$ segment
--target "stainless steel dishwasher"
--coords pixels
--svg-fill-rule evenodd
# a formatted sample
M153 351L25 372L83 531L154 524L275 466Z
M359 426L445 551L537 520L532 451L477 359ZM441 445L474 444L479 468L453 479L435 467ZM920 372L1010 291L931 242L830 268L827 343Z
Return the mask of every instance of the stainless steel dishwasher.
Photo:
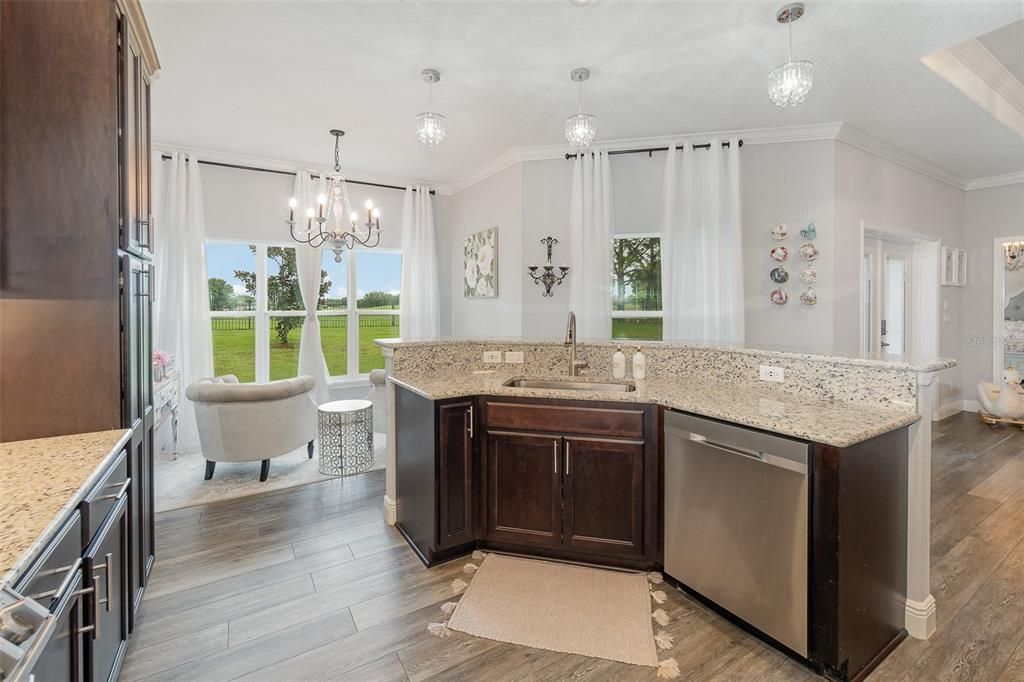
M806 658L808 651L808 445L802 442L672 411L665 411L665 573Z

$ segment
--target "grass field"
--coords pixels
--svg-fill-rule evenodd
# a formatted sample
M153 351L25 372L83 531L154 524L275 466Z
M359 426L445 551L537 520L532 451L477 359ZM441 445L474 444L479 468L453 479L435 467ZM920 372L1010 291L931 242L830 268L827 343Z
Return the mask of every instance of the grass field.
M254 329L242 330L215 330L213 332L214 370L216 375L235 374L241 382L255 382L255 333ZM298 356L301 337L301 326L291 329L287 346L278 344L276 334L276 318L271 318L270 380L294 377L298 372ZM359 373L367 373L372 369L384 367L384 359L379 347L374 344L374 339L398 337L400 328L396 325L366 326L359 328ZM346 375L347 371L346 326L330 327L321 326L321 343L330 374L334 376ZM397 322L397 316L387 316L389 322Z
M612 333L613 339L644 340L661 340L663 327L661 318L613 318Z

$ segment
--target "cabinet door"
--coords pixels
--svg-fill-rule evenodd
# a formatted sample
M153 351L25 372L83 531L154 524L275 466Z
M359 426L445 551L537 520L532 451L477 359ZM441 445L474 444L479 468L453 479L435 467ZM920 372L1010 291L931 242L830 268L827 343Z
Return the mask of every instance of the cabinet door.
M474 539L473 470L473 402L466 401L441 405L438 409L439 441L439 454L438 549L445 549L469 542Z
M81 610L82 598L81 594L82 574L80 569L76 569L72 580L67 583L67 589L63 595L59 595L53 611L56 619L56 627L33 666L27 679L42 682L53 680L61 682L84 682L82 646L82 635Z
M138 260L124 254L121 258L121 291L122 305L121 316L122 368L122 425L126 428L135 428L143 419L142 384L143 370L141 366L142 330L139 301L141 282L141 273Z
M91 608L87 618L90 625L86 648L86 669L91 672L91 680L98 682L116 679L128 638L127 579L128 572L127 555L128 523L127 510L127 493L121 497L110 516L85 551L84 561L86 590L91 590L87 601Z
M606 553L643 555L644 485L644 441L565 437L564 443L564 486L565 546L573 549Z
M144 82L142 57L131 30L126 16L121 15L119 30L119 95L121 190L121 248L140 255L144 253L148 230L147 217L142 214L143 193L142 178L143 151L148 152L143 145L143 127L149 124L141 119L142 109L140 102L144 94L141 89Z
M561 490L560 469L561 437L495 431L490 431L487 435L486 459L487 463L487 539L492 541L534 545L559 546L561 542Z

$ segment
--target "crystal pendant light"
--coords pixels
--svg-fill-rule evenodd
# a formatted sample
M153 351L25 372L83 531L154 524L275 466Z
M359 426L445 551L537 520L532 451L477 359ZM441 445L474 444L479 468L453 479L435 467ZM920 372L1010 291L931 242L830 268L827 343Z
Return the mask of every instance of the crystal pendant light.
M421 73L422 79L428 83L428 111L416 115L416 134L421 144L428 147L438 146L447 136L447 122L445 116L432 111L432 85L440 81L440 72L434 69L424 69Z
M792 24L803 16L805 9L803 3L792 3L781 8L777 14L777 22L788 25L789 37L789 57L788 61L772 70L769 75L769 96L773 103L782 108L799 105L804 102L813 85L813 64L809 61L792 59Z
M596 136L597 122L596 116L582 112L582 83L589 79L590 73L588 68L576 68L571 73L571 80L579 84L578 101L578 112L566 119L564 129L566 141L576 147L582 148L589 146Z

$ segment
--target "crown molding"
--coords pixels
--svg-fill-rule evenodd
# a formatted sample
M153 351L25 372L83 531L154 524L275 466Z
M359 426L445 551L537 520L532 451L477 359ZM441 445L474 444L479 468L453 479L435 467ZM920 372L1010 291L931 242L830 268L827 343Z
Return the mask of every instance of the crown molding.
M227 163L263 169L294 173L301 169L324 173L330 171L330 167L324 164L290 160L273 159L218 151L209 149L157 142L153 142L152 150L164 153L178 152L187 154L201 160L222 163ZM411 185L426 185L440 195L451 195L453 190L447 185L441 185L420 179L413 179L383 174L346 170L345 175L353 180L357 180L402 186Z
M660 147L692 141L702 142L715 138L741 137L745 145L786 143L837 139L843 123L825 123L812 125L696 132L651 137L623 138L601 142L593 148L608 151L645 147ZM456 194L516 164L531 161L563 159L565 154L575 152L574 148L566 144L514 147L495 159L452 183L451 192Z
M1024 171L973 179L968 182L965 189L969 191L998 187L1016 184L1024 184Z
M925 160L890 144L878 140L847 124L843 124L836 139L842 143L891 162L960 190L967 190L967 183L965 179L947 172Z

